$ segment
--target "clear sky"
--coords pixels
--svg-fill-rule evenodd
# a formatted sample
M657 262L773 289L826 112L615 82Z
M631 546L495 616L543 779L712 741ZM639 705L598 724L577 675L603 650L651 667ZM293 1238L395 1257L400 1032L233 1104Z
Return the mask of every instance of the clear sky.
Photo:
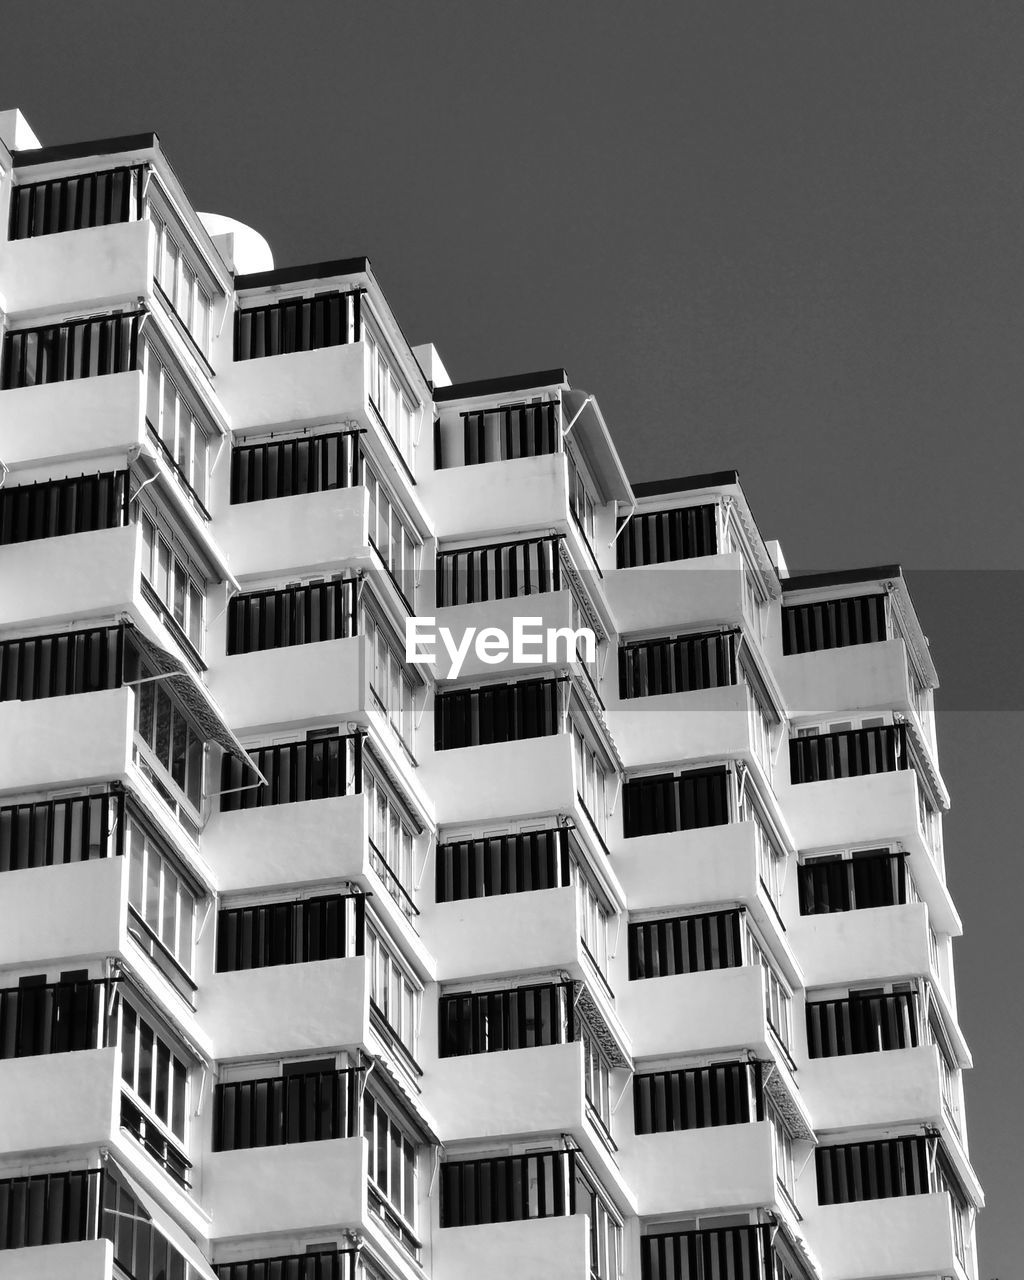
M938 698L941 757L954 805L946 825L948 875L966 926L955 952L963 1023L978 1064L966 1081L972 1153L990 1200L979 1229L982 1280L1020 1276L1024 1130L1017 1078L1024 1041L1017 937L1024 890L1020 828L1011 814L1021 788L1024 685L1018 635L1022 617L1024 249L1024 6L937 0L663 3L551 0L540 3L345 3L340 0L179 0L166 4L31 1L6 5L0 23L0 107L21 106L45 144L155 129L196 205L249 221L269 237L279 266L366 253L411 342L434 341L457 381L564 365L576 385L596 393L634 479L736 467L766 537L780 537L792 568L809 569L902 562L944 684Z

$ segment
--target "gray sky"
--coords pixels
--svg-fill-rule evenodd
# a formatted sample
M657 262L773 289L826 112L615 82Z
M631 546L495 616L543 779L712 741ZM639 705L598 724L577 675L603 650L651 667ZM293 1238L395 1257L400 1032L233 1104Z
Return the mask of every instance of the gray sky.
M966 1080L972 1154L990 1200L979 1230L982 1279L1019 1275L1023 1135L1016 1074L1022 1043L1016 943L1024 874L1010 797L1019 792L1024 694L1017 651L1021 599L1024 287L1024 7L1002 3L654 3L344 3L339 0L177 0L169 5L38 1L6 6L0 31L0 107L21 106L45 144L156 129L196 205L247 220L269 237L279 265L366 253L411 342L434 341L456 380L564 365L576 385L596 393L634 479L736 467L766 537L780 537L792 568L903 562L942 678L939 727L943 769L955 803L945 829L949 878L967 929L956 949L962 1022L979 1064Z

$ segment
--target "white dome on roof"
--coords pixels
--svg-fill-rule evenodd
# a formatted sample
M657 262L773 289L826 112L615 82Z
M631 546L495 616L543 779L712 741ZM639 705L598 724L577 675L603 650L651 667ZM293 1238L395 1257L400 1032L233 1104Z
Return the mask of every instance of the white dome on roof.
M219 247L234 273L240 275L272 270L274 266L273 254L265 237L253 228L231 217L212 213L198 213L199 218L209 234L214 238L230 235L231 241Z

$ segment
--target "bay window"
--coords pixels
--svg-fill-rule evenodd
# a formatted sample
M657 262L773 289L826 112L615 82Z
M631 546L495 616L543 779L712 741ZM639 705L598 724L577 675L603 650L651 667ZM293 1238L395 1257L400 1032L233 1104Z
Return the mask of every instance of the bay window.
M208 500L210 440L215 433L213 427L196 408L196 398L187 394L187 379L175 369L170 361L147 336L144 346L146 385L146 421L177 476L201 505Z
M394 366L393 358L382 341L369 324L364 324L364 330L369 362L369 399L404 461L411 467L413 461L414 441L414 407L411 395L407 391Z
M368 537L371 544L398 587L406 603L411 606L414 596L420 548L420 542L375 472L368 459L363 460L363 482L369 493Z
M370 766L363 772L363 791L366 797L371 866L381 878L387 891L399 904L407 915L417 913L412 898L414 883L414 845L413 822L408 811L391 790L376 774Z
M151 195L149 205L149 217L157 237L155 280L164 297L191 335L204 358L208 356L213 305L211 291L199 266L197 256L191 251L181 230L170 226L167 214L155 207Z
M121 1123L178 1181L187 1185L186 1177L190 1164L186 1157L187 1137L188 1065L183 1054L154 1020L121 992L115 1006L116 1042L119 1046L123 1089Z
M370 962L370 992L371 1006L408 1054L415 1059L417 1044L421 987L384 939L383 933L375 923L368 921L366 927L366 947Z
M128 814L126 842L129 859L129 930L146 950L153 954L154 944L173 959L187 975L192 973L197 906L197 894L176 863L134 814Z
M204 617L207 582L205 576L175 534L146 507L137 502L136 509L142 532L142 571L145 582L152 590L166 615L172 618L195 651L201 655L204 647Z

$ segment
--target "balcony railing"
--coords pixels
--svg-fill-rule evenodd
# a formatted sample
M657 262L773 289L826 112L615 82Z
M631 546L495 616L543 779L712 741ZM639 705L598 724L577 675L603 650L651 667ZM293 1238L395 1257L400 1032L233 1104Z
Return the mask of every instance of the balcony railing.
M749 1225L654 1234L641 1237L641 1280L812 1280L812 1271L796 1257L795 1251L777 1225L751 1224Z
M698 506L637 514L619 521L619 535L616 542L618 569L714 555L718 552L717 503Z
M318 738L303 742L275 745L251 749L248 756L268 780L268 786L247 787L249 770L235 757L225 756L223 760L220 803L222 812L354 794L362 791L362 734L349 734Z
M213 1268L219 1280L357 1280L361 1273L358 1267L359 1249L346 1249L309 1252L299 1254L281 1255L238 1262L217 1264Z
M364 1073L357 1069L323 1071L217 1084L214 1094L213 1151L227 1151L357 1136L360 1131L360 1084Z
M189 1174L193 1166L178 1144L165 1133L159 1125L126 1096L122 1095L120 1117L120 1124L174 1180L188 1190L191 1185Z
M824 914L904 904L909 900L906 856L903 852L883 850L858 852L853 858L817 858L798 866L800 911L802 915Z
M700 972L743 965L743 911L732 910L630 923L629 928L629 979L634 980Z
M627 780L623 787L623 825L626 838L720 825L730 821L729 774L723 766L707 769L688 770L682 773L640 777Z
M454 422L447 428L437 419L434 431L434 467L440 469L547 455L559 452L561 444L559 427L560 405L557 400L543 403L521 403L504 405L484 410L471 410L460 413L461 433Z
M119 855L123 852L124 792L110 790L103 793L0 807L0 872L72 863Z
M100 1048L105 1045L105 1011L108 986L104 980L83 979L53 983L24 981L17 987L0 990L0 1059L52 1054Z
M440 1226L444 1228L572 1215L576 1210L575 1152L554 1151L542 1153L445 1162L441 1165Z
M881 641L887 638L885 595L877 594L787 606L782 608L783 655L792 655Z
M143 217L143 166L117 168L15 186L12 191L9 230L10 240L25 239L67 231L137 221Z
M435 700L435 751L464 747L514 741L557 734L562 728L558 679L529 679L471 689L447 690L438 694Z
M0 641L0 701L11 700L25 701L119 688L122 682L123 626L115 626Z
M568 831L565 827L444 843L436 849L436 902L444 902L568 886L572 883Z
M807 1005L807 1031L809 1057L814 1058L849 1055L916 1047L920 1038L918 1001L915 992L896 992L876 995L852 993L849 997L823 1001L809 1001Z
M620 698L627 699L700 690L734 685L737 681L736 636L736 632L648 639L621 645L619 649L619 680Z
M135 370L140 367L140 331L141 311L69 321L59 324L9 331L3 339L1 389L11 389Z
M436 604L443 607L559 591L562 585L561 535L551 535L438 553L436 565Z
M227 653L233 655L352 637L358 633L357 581L354 577L337 580L250 592L232 597L228 608Z
M633 1081L635 1132L639 1135L729 1125L763 1120L765 1116L761 1062L731 1062L702 1067L635 1075Z
M269 305L240 308L235 314L235 360L240 361L349 344L361 341L361 301L363 289L346 292L333 292L310 298L289 298Z
M907 742L906 727L903 723L794 738L790 740L791 780L793 784L855 777L912 768Z
M297 901L224 909L218 911L216 971L226 972L364 955L365 937L365 898L363 894L331 894Z
M439 1036L439 1056L450 1057L569 1043L575 1040L573 982L530 985L502 990L440 996L438 1012Z
M939 1189L933 1182L935 1164L934 1139L919 1135L877 1141L816 1147L815 1154L819 1205L841 1204L867 1200L925 1194Z
M126 470L20 485L7 485L0 489L0 546L92 531L126 527L129 521L129 475Z
M352 430L291 439L241 443L231 449L231 504L238 504L357 486L362 482L362 452L359 439L361 431Z

